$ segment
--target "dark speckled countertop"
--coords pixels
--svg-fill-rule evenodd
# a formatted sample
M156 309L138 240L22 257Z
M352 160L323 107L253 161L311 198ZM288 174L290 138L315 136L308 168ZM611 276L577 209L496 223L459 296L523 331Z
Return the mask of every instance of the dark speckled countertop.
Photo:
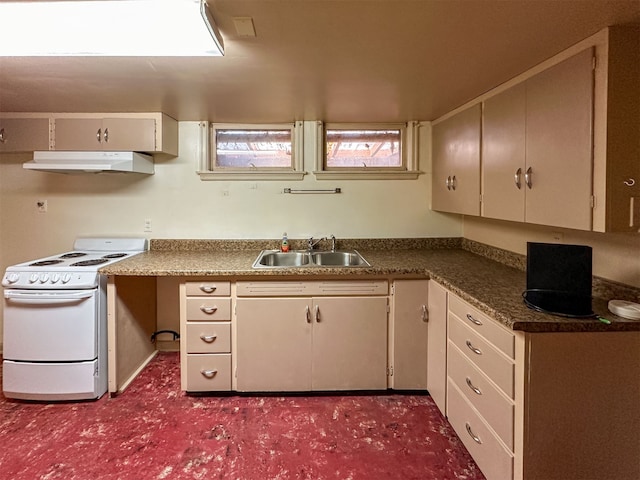
M607 308L608 299L616 298L638 301L638 289L617 284L621 288L610 297L612 288L594 288L593 310L612 322L608 325L596 319L572 319L533 311L524 305L521 295L526 285L523 257L462 239L434 239L400 240L376 240L341 241L339 249L356 248L372 266L347 268L305 267L265 269L253 269L252 265L262 249L275 248L274 242L254 241L152 240L149 251L99 269L100 274L126 276L171 276L200 277L207 276L240 278L245 277L271 279L287 277L305 278L382 277L388 278L407 277L429 277L510 329L531 332L585 332L640 331L640 321L621 318L610 313ZM297 250L304 247L292 240L292 247Z

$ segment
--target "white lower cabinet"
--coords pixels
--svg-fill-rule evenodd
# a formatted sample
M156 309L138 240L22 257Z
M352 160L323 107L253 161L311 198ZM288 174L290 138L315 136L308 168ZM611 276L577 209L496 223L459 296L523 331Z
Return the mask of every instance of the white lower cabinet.
M551 480L616 479L635 480L639 478L640 418L640 332L555 332L533 333L509 330L465 301L432 281L429 287L429 391L435 400L446 397L446 417L488 480ZM431 327L442 322L444 305L447 322L445 340L438 340L446 345L446 365L441 364L442 345L432 346L438 334ZM442 371L446 372L446 392L442 391Z
M231 366L232 359L231 338L231 311L230 282L226 281L187 281L180 284L181 383L182 389L191 392L230 391L232 387Z
M405 280L394 280L392 287L392 312L389 344L390 360L390 387L397 390L425 390L427 386L427 357L429 318L428 311L428 291L429 281L425 279L409 279Z
M337 282L310 282L302 286L293 282L238 282L238 296L235 315L237 336L235 355L237 391L285 391L368 390L387 389L387 348L388 292L387 282L377 282L371 287L365 282ZM378 292L370 296L356 295L364 291Z

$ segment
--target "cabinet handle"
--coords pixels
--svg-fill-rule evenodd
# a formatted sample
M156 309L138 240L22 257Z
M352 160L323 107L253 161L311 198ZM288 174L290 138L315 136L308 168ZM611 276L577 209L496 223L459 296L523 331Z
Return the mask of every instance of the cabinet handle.
M451 179L451 188L454 192L456 190L457 184L457 180L455 175L453 175Z
M629 187L630 187L634 186L636 182L634 178L629 178L624 181L623 180L623 184ZM4 142L2 132L3 134L4 129L3 129L1 130L0 131L0 141Z
M483 325L481 321L477 319L476 319L470 314L466 314L466 318L471 322L479 326Z
M102 131L101 129L98 129L96 135L96 136L98 143L101 143L101 139Z
M474 353L478 355L482 355L482 351L472 345L472 343L468 340L466 340L466 344L469 349Z
M422 307L422 311L421 320L426 323L428 322L429 318L427 307L427 306L423 304Z
M482 442L480 438L476 435L473 432L469 423L467 422L465 422L466 431L476 443L481 444L482 444Z
M200 290L206 293L210 293L214 292L217 288L216 286L204 285L199 286Z
M532 187L532 167L530 167L526 170L525 177L525 182L528 188L531 189Z
M5 138L5 129L3 128L1 129L0 130L0 143L5 143L6 139Z
M320 316L320 312L319 305L316 305L315 310L315 319L317 323L320 323L321 319Z
M311 316L310 307L307 305L305 308L305 313L306 321L307 323L311 323Z
M482 395L482 391L473 385L470 378L466 377L466 383L471 390L478 395Z
M447 188L447 190L451 190L451 176L448 176L445 183Z
M520 168L518 168L514 176L515 184L518 189L521 189L521 181L522 169Z
M104 137L105 144L106 143L108 143L109 137L109 133L108 128L105 128L103 137Z
M218 371L216 370L207 370L203 369L199 371L202 375L208 379L212 379L213 378L217 375Z
M201 311L207 314L212 314L216 312L218 308L217 306L210 306L202 305L200 308Z
M200 337L205 343L212 343L217 339L217 335L209 335L201 334Z

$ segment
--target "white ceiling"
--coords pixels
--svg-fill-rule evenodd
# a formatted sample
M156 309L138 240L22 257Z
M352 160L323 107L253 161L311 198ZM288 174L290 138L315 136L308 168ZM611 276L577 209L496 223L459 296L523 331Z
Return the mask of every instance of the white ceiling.
M210 8L225 40L225 57L199 58L0 58L0 112L111 112L162 111L180 120L207 120L217 122L278 122L314 119L337 122L383 122L434 119L609 25L640 24L640 0L209 0ZM233 17L253 17L257 38L240 37L235 31Z

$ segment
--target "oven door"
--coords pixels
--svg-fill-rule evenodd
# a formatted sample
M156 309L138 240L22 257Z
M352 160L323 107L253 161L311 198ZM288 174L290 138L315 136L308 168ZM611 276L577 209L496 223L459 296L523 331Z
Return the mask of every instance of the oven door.
M41 362L66 362L94 360L97 356L99 297L98 288L89 290L4 290L4 359L18 361Z

